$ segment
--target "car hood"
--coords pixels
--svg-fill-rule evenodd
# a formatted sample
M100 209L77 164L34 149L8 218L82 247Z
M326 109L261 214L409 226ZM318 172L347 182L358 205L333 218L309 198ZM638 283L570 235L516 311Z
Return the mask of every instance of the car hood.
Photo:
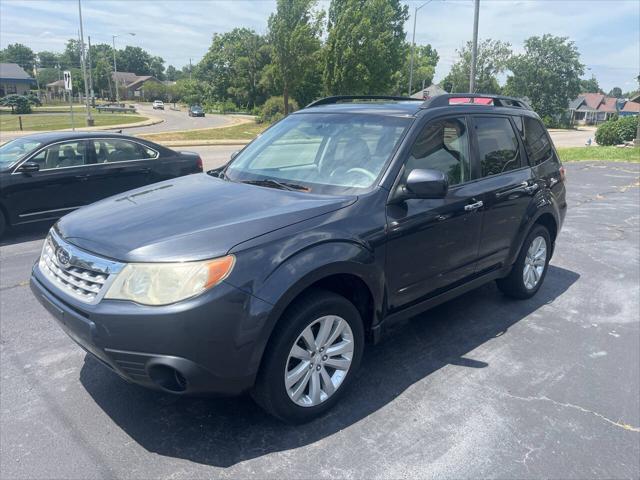
M154 184L111 197L80 209L62 218L56 225L57 232L70 243L101 256L127 262L161 262L198 260L223 256L236 245L269 232L348 206L355 201L356 197L340 197L281 190L226 181L203 174L196 174Z

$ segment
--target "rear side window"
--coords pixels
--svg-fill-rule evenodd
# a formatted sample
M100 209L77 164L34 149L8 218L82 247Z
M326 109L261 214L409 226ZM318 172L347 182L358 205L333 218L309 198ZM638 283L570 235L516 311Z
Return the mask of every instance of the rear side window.
M532 166L540 164L551 158L553 154L552 144L544 127L541 122L536 119L528 117L524 117L524 145L529 159Z
M518 142L514 131L508 118L502 117L479 117L474 118L478 144L479 157L481 166L481 173L483 177L500 174L520 167L520 159Z
M138 143L117 139L104 139L102 140L94 140L94 146L96 154L97 163L111 163L125 161L148 159L156 158L158 154L153 150Z

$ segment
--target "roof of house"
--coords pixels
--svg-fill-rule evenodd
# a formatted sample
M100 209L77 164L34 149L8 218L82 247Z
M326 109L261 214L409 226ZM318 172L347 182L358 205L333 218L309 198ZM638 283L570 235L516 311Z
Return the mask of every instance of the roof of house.
M0 78L4 80L12 80L22 82L35 82L35 80L21 67L17 64L13 63L0 63Z
M627 101L622 109L623 112L636 112L640 113L640 103L637 103L633 101Z
M119 71L117 72L112 72L111 77L112 75L112 79L117 80L118 83L130 83L136 80L138 77L135 73L129 72L123 72Z
M129 89L134 89L134 90L140 87L144 83L150 80L152 80L156 82L161 83L159 80L152 76L138 76L136 80L128 84L127 87Z
M426 99L434 97L440 95L448 93L438 85L433 84L423 90L420 90L411 95L411 98Z
M634 96L629 99L631 102L640 103L640 93Z
M64 80L58 80L47 84L46 86L49 87L64 87L65 85L65 84Z
M614 113L618 111L616 98L606 96L606 95L598 93L584 93L579 95L576 99L572 100L569 105L569 109L573 110L588 111L597 111L609 113Z
M602 103L599 104L597 109L600 111L608 112L612 112L614 113L618 111L616 104L617 104L617 99L612 97L605 97L602 102Z

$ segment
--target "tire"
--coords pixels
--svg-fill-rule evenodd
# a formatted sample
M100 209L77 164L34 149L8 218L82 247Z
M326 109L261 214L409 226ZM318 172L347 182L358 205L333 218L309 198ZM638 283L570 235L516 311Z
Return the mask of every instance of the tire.
M321 415L334 406L352 381L361 361L364 345L364 330L361 317L354 305L342 296L323 290L315 290L298 299L287 310L274 331L264 356L252 395L255 401L270 414L288 423L298 424L307 422ZM323 327L329 341L322 347L316 347L317 354L310 349L303 335L311 332L314 336L309 339L323 345L321 331ZM336 353L339 346L341 350L352 348L351 352L343 355L324 355L332 349ZM306 352L307 359L295 357L292 350L297 344L298 352ZM284 377L288 373L293 378L300 378L291 381L288 387ZM330 339L337 330L342 332L334 341ZM341 368L332 368L335 363Z
M535 225L531 230L523 243L521 251L508 276L504 278L497 280L497 286L507 296L519 299L528 299L535 295L543 283L547 272L551 253L552 245L548 230L543 225ZM534 244L539 245L543 240L545 250L542 256L534 259L536 252L539 256L542 252ZM525 270L528 267L529 276L526 281L527 274ZM530 265L533 260L536 265ZM541 273L538 267L542 267ZM544 256L544 262L541 261Z
M6 231L7 226L7 222L4 214L1 209L0 212L0 239L3 237Z

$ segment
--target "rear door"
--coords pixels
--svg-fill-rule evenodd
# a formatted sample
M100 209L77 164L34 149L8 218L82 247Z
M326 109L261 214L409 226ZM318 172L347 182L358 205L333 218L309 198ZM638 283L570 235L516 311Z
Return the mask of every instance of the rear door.
M474 147L478 158L477 173L480 179L477 183L481 193L482 207L482 227L479 246L477 271L480 272L499 267L504 264L525 218L528 207L538 186L534 180L531 169L527 163L523 148L511 117L507 115L473 115Z

